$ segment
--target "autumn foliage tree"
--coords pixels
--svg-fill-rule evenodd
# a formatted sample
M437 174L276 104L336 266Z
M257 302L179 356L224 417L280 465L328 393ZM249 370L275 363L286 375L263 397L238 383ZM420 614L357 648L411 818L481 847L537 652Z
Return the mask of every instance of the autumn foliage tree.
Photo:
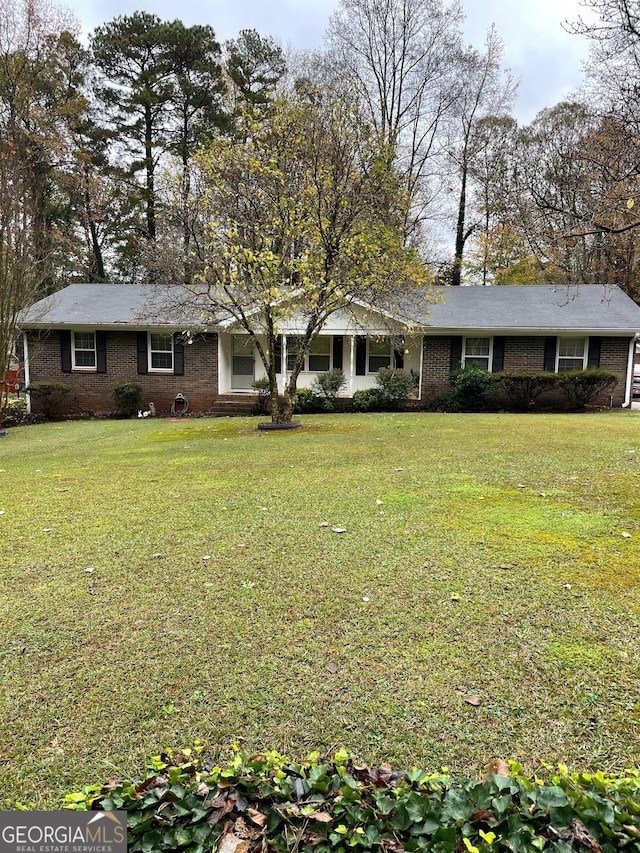
M212 315L229 317L252 338L269 380L273 422L291 421L298 376L311 343L329 316L356 303L389 305L395 292L411 283L424 283L425 272L412 251L405 249L401 227L404 201L398 180L375 133L346 98L309 89L277 98L269 111L245 114L246 132L240 135L243 142L215 139L200 161L209 212L204 279ZM301 339L284 388L279 390L276 366L278 338L286 322L294 317Z

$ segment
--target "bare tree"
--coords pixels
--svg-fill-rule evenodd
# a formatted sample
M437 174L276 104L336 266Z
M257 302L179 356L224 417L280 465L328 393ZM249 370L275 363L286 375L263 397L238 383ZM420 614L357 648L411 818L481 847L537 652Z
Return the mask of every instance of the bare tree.
M481 119L489 117L506 117L513 102L517 86L508 71L503 72L501 68L503 45L493 26L487 34L484 51L469 48L461 55L460 64L458 97L451 113L451 144L449 149L459 183L455 236L455 249L451 285L460 285L465 244L479 224L477 220L468 222L470 172L474 163L490 143L490 139L482 132Z
M348 79L359 99L363 110L387 148L388 158L402 174L409 203L403 225L405 239L411 240L432 210L442 187L442 149L441 123L458 98L457 63L461 50L462 8L456 0L447 5L443 0L341 0L338 10L331 17L327 40L340 79Z

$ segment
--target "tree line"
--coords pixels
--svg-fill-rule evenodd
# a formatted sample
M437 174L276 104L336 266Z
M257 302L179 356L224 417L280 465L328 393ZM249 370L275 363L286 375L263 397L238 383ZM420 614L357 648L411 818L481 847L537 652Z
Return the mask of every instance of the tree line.
M187 26L143 11L117 18L95 29L84 46L77 21L67 12L43 0L0 0L0 182L5 188L0 219L24 237L21 265L28 254L38 295L75 281L212 282L232 287L239 270L266 293L319 274L331 283L360 263L371 280L381 273L398 282L420 261L423 278L446 284L521 284L551 282L608 282L640 299L637 141L640 136L640 3L629 0L586 0L598 23L578 19L573 26L576 36L591 39L592 56L579 97L543 110L530 124L521 126L512 115L517 85L504 66L500 36L491 28L482 47L466 46L462 34L464 10L457 0L341 0L331 18L322 51L284 51L273 38L248 29L221 45L210 25ZM283 163L297 163L289 176ZM387 266L373 261L384 252Z

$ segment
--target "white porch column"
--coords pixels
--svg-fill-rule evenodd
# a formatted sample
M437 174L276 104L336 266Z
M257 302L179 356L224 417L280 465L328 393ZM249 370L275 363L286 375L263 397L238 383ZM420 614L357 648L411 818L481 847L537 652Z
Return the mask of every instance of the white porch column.
M23 334L24 375L25 388L28 388L30 384L30 371L29 354L27 334L25 331ZM27 390L25 394L26 404L26 410L27 414L31 415L31 403L30 394Z
M349 338L350 345L349 352L349 366L348 383L347 387L349 396L353 397L354 390L355 362L355 336L351 335Z

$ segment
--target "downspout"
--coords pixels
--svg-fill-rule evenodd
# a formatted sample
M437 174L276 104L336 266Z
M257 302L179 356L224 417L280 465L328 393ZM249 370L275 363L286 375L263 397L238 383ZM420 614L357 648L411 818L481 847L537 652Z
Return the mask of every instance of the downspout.
M424 334L420 336L420 349L419 372L418 397L418 401L422 401L423 368L424 364L424 360L425 338Z
M637 341L640 340L640 333L636 333L634 337L630 340L628 361L627 368L627 375L625 399L622 405L622 408L630 408L631 403L632 387L633 382L635 346Z
M30 375L29 354L27 334L25 331L23 334L23 350L24 376L25 388L29 389L30 381ZM25 391L26 407L26 411L29 416L31 413L31 403L29 390Z

